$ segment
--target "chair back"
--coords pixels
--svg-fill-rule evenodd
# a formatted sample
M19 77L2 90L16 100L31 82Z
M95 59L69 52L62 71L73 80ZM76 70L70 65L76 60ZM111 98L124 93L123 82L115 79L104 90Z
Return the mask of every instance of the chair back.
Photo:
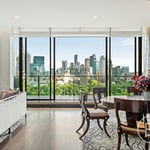
M142 118L140 119L145 119L145 123L147 121L146 118L146 114L149 113L150 113L150 101L146 101L134 100L129 100L121 98L114 98L116 113L117 120L118 124L119 127L121 123L121 119L119 111L125 111L127 115L128 114L131 114L129 115L133 114L134 116L135 117L135 115L142 114ZM125 118L127 119L127 122L128 126L135 127L136 121L140 120L137 118L139 117L132 119Z
M97 104L102 102L101 101L102 96L106 96L107 90L107 88L105 87L97 87L93 88L93 97L96 108L97 108Z
M129 97L131 94L132 92L133 94L134 95L138 95L138 91L134 88L136 87L134 87L130 86L132 87L127 87L127 92Z
M82 112L85 117L89 116L89 112L86 105L87 100L88 96L88 94L84 92L80 92L80 98L79 98L81 109L82 107Z

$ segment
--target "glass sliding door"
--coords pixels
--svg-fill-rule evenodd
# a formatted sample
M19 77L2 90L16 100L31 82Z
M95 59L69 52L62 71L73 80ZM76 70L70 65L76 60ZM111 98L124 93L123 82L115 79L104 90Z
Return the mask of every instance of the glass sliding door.
M57 37L56 40L55 44L56 56L56 71L55 69L56 75L55 79L56 83L55 85L56 97L56 101L73 101L77 100L78 102L78 96L80 91L83 91L88 92L89 95L92 95L92 88L96 86L105 86L105 60L106 62L105 53L105 37Z
M27 85L27 98L30 99L41 99L39 100L46 99L50 99L50 59L49 40L49 38L47 37L28 37L27 40L27 49L26 58L27 56L26 63L26 68L27 68L26 72L27 80L26 79Z
M132 78L135 74L135 53L135 46L134 37L112 37L111 40L111 78L111 95L127 95L127 87L129 86L133 86L133 82Z

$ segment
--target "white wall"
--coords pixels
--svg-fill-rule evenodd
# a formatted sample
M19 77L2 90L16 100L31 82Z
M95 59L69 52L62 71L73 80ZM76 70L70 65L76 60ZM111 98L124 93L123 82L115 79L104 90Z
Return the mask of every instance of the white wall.
M11 87L13 82L12 78L12 74L11 70L12 70L10 66L11 65L10 58L10 39L12 36L12 29L8 27L0 27L0 90L3 89Z

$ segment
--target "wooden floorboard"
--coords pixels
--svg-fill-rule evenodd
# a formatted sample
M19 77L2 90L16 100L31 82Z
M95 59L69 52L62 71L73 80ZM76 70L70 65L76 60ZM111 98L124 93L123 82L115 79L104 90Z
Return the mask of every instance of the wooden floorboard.
M0 149L3 150L82 150L82 142L83 141L79 140L79 136L75 131L79 126L81 122L81 115L80 117L81 112L79 108L28 108L27 115L27 117L26 124L23 120L23 124L18 127L5 141L0 144Z

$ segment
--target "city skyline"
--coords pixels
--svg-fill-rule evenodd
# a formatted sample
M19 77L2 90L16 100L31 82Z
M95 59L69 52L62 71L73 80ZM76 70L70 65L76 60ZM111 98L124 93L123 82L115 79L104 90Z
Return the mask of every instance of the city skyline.
M87 58L93 54L96 54L98 60L103 54L105 57L105 38L103 37L67 37L69 38L64 37L62 38L56 38L56 68L60 68L62 65L62 60L67 60L69 65L74 59L74 55L72 54L76 54L78 55L78 59L83 65L84 61L84 58ZM129 66L131 72L135 71L134 70L134 59L133 61L134 55L134 50L133 46L134 42L133 43L134 39L130 37L121 37L117 38L112 38L112 46L111 48L112 52L111 56L112 58L113 66ZM38 51L38 56L44 56L45 58L45 69L48 70L49 68L49 42L49 38L28 38L28 44L27 49L29 54L30 52L31 57L32 61L33 56L36 56ZM53 63L53 59L52 57L52 61Z
M101 55L99 60L96 59L96 55L94 54L93 54L87 58L84 58L84 64L81 64L79 60L78 62L78 55L76 54L74 54L74 61L69 64L68 64L67 60L62 60L62 66L60 68L56 68L56 72L59 74L63 74L65 70L70 70L71 75L72 74L77 74L72 70L77 69L78 75L82 73L86 74L85 73L85 72L89 74L90 75L99 73L98 74L104 75L105 73L105 57ZM30 63L28 60L27 69L30 70L27 75L31 74L30 75L44 74L50 71L46 71L44 66L45 60L44 62L45 58L44 56L33 56L33 61L31 64L31 59L30 59ZM118 66L113 66L113 64L111 61L112 70L112 74L115 75L120 75L120 73L128 74L129 72L129 66L122 66L116 65ZM30 54L28 52L28 57L30 58ZM84 72L83 70L84 68Z

